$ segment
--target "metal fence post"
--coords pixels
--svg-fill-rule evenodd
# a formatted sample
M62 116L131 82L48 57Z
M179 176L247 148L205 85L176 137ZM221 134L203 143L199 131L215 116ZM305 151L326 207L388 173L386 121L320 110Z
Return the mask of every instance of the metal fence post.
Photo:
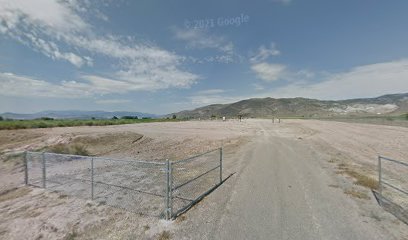
M45 154L46 153L42 152L42 182L43 188L46 188L46 161Z
M378 156L378 170L379 178L378 182L379 198L379 202L381 206L382 204L382 171L381 160L381 156Z
M170 210L169 212L170 204L170 186L169 188L170 182L170 163L169 159L166 159L166 191L165 208L165 216L166 220L170 220Z
M91 161L91 199L94 200L94 160L92 156Z
M173 216L173 165L169 160L169 218L170 220Z
M220 150L220 185L222 182L222 175L223 161L223 147L221 147Z
M25 151L24 154L24 165L25 177L24 181L26 186L28 185L28 162L27 155L27 151Z

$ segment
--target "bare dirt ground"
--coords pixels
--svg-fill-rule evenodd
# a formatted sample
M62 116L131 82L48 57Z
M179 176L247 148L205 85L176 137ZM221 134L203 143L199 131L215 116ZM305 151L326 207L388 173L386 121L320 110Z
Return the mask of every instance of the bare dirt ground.
M242 122L231 121L223 122L212 121L140 124L98 127L81 127L4 131L0 131L1 164L0 169L0 239L408 239L408 227L378 206L369 188L375 186L377 154L408 161L408 128L362 124L318 121L312 120L289 120L274 124L269 120L246 120ZM11 153L16 151L42 149L55 144L84 144L92 155L152 160L168 158L179 159L224 145L224 176L233 175L222 185L184 215L170 222L133 213L93 202L59 194L36 188L23 187L23 176L22 167L18 157L11 157ZM390 175L399 175L399 169L391 166L389 170Z

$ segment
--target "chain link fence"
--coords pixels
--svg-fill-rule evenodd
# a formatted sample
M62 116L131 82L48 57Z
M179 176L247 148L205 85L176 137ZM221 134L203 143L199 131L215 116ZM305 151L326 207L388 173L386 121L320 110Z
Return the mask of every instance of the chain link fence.
M25 184L44 188L64 194L97 201L101 203L146 215L170 219L174 218L187 210L222 183L222 148L179 161L142 161L73 155L38 152L25 152Z
M381 156L378 156L378 191L377 198L380 205L386 210L398 218L405 223L408 224L408 191L407 187L408 185L407 181L408 167L408 162L393 159Z

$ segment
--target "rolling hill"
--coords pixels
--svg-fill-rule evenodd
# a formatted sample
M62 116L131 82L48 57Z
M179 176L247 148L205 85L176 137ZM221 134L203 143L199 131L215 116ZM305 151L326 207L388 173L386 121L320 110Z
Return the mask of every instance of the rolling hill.
M246 117L323 117L346 116L359 116L382 115L398 115L408 112L408 92L401 94L393 94L372 98L351 99L347 100L331 101L303 98L282 98L278 99L272 98L253 98L229 104L218 104L210 105L192 110L182 111L174 114L179 118L209 118L212 116L219 116L236 117L240 115Z

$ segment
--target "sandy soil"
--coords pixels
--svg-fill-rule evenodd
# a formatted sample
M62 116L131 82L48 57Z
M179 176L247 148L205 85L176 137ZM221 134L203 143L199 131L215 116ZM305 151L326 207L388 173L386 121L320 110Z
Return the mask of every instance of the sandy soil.
M230 121L224 122L212 121L168 123L156 123L98 127L75 127L65 128L0 131L1 164L0 169L0 239L166 239L167 235L172 239L215 239L229 235L237 224L230 224L243 219L234 211L238 204L251 201L244 196L257 196L249 191L266 180L261 176L255 179L251 177L257 171L264 170L266 175L273 174L274 164L257 162L257 159L267 159L266 152L282 162L288 156L293 156L281 163L283 169L292 169L302 154L316 169L303 173L304 166L291 171L287 174L298 174L300 178L290 185L293 186L311 173L314 177L313 183L323 182L320 188L310 188L306 191L313 200L309 206L312 210L303 210L301 203L293 202L305 219L311 214L317 218L316 223L325 220L331 214L321 210L314 212L313 207L318 207L320 202L312 197L323 194L331 196L323 206L333 206L339 204L348 210L337 221L347 221L347 212L350 213L350 221L344 224L344 231L334 228L322 235L318 231L310 232L308 227L301 229L296 236L324 237L337 235L338 239L347 236L356 237L364 235L365 230L390 239L405 239L408 235L408 229L404 224L378 206L369 189L354 184L355 179L339 171L340 164L346 164L360 173L374 178L378 154L402 160L408 160L408 128L361 124L304 120L287 120L275 125L269 120L247 120L242 122ZM22 166L18 157L12 157L13 151L34 150L61 143L68 144L73 142L85 144L93 155L149 160L170 159L180 159L221 146L225 148L225 158L224 176L232 175L223 185L177 220L169 222L137 214L89 201L38 189L22 187L23 179ZM293 219L290 210L283 220L277 222L286 230L277 235L277 239L288 237ZM276 180L281 185L286 185L291 178L280 172L275 173ZM266 205L261 209L278 209L285 206L279 204L272 208L266 204L269 198L274 199L275 194L271 193L262 198ZM268 231L252 231L245 231L250 236L266 239ZM351 235L338 236L347 233L347 226L352 226L356 222L362 222L368 225L362 228L354 227ZM261 225L265 222L270 222L264 213L264 218L248 218L248 223L254 222ZM279 190L282 201L292 199L287 191ZM388 169L391 175L398 175L398 170L392 166ZM255 154L253 149L258 149L264 155ZM297 148L305 149L297 154ZM238 240L245 235L237 235ZM279 142L285 144L279 147Z

